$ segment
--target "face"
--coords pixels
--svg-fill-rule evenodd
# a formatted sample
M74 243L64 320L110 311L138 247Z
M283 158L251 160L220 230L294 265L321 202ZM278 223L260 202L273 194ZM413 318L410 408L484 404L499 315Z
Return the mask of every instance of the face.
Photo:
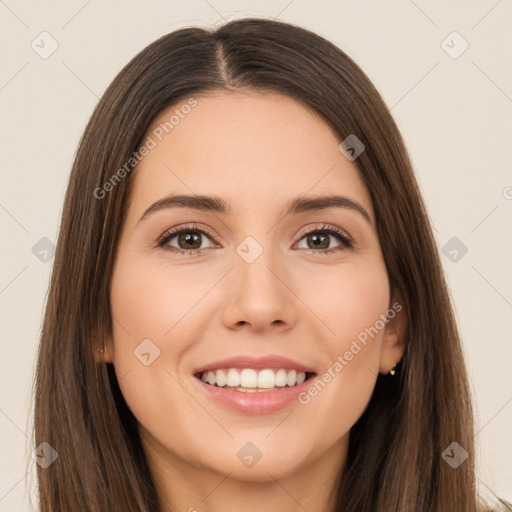
M131 198L123 226L111 282L113 338L107 342L108 358L113 364L125 400L138 421L143 444L157 459L248 480L283 477L328 457L339 464L346 450L349 431L367 406L379 371L387 372L404 352L395 327L400 315L393 305L370 196L353 164L337 149L341 141L322 119L291 98L272 93L223 93L197 95L193 107L173 106L155 119L144 139L150 148L134 172ZM179 195L216 197L219 201L164 201ZM306 201L327 196L342 196L328 205ZM171 129L161 130L177 110ZM205 368L204 380L215 377L214 385L204 382L199 372ZM231 388L221 388L227 378Z

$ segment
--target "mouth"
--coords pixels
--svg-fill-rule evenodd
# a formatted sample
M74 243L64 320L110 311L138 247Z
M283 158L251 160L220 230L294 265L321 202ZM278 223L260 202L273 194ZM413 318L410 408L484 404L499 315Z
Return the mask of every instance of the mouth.
M248 393L274 392L289 388L295 388L303 384L316 376L316 372L303 371L287 368L281 368L277 367L260 369L254 368L223 368L213 369L197 372L193 376L210 386L233 391Z
M249 415L260 415L275 412L299 402L298 397L308 387L317 374L313 368L304 365L297 361L276 354L256 357L252 354L242 354L227 359L219 360L197 368L193 372L193 380L196 384L198 393L207 396L209 400L224 409Z

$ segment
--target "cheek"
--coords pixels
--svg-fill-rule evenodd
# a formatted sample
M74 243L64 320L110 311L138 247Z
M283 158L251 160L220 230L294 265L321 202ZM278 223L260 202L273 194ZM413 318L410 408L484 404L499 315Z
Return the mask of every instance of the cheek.
M362 341L369 330L378 322L379 335L374 335L373 339L378 339L382 333L383 324L379 320L381 314L385 314L389 305L389 288L386 270L383 264L377 264L358 268L346 268L325 278L322 286L315 286L315 307L328 330L324 339L328 346L328 351L333 357L348 349L352 340L359 337Z
M330 293L315 293L315 305L326 328L325 335L321 339L319 349L326 355L322 370L301 398L301 403L314 412L315 425L330 442L351 428L364 411L373 391L378 373L382 339L385 325L382 319L386 313L389 305L389 288L387 274L384 265L374 265L364 270L339 272L328 281Z
M131 261L127 258L118 263L113 275L111 293L111 303L115 334L114 353L119 362L125 352L132 351L145 339L150 338L162 351L171 352L166 348L172 340L172 353L179 354L182 348L180 341L184 338L176 334L186 328L182 319L189 320L189 314L193 307L208 290L211 283L193 276L190 272L175 271L169 276L169 270L158 262L149 262Z
M157 263L148 264L132 261L127 257L118 261L112 278L111 295L111 307L113 319L113 346L112 359L121 392L129 408L140 424L154 433L160 432L164 425L168 439L181 439L185 434L180 423L176 421L177 411L190 419L197 415L197 408L188 398L176 378L176 367L182 355L193 341L191 336L185 336L187 314L200 297L199 293L204 294L207 283L187 283L186 277L180 277L180 272L175 272L172 280L165 278L165 270Z

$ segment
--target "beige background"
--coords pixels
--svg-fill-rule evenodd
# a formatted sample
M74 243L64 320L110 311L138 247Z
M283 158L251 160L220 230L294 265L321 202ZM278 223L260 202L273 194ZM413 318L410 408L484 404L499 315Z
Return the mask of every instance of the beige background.
M0 24L2 63L0 67L1 153L0 222L2 244L0 278L1 387L0 404L0 511L30 511L30 476L34 470L29 439L32 373L52 259L45 262L45 237L55 243L64 193L77 144L96 102L115 75L138 51L158 37L184 25L213 25L238 16L263 15L301 24L335 42L361 65L382 93L406 140L434 224L440 250L455 236L468 252L453 262L453 247L448 246L442 259L452 291L468 361L477 410L478 478L483 491L488 486L512 502L512 339L512 299L511 240L512 200L511 143L512 109L511 35L512 5L508 0L463 1L421 0L310 2L305 0L243 1L212 0L126 1L75 0L47 2L0 0ZM44 59L40 54L51 49L52 38L59 44L56 52Z

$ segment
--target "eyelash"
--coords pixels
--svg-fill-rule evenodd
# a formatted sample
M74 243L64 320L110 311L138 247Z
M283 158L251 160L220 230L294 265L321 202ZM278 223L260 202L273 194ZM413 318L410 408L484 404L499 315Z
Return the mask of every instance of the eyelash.
M193 256L201 254L208 249L185 250L172 247L167 245L170 240L176 236L184 232L196 232L205 235L214 240L213 234L206 229L200 228L195 224L191 224L167 231L163 236L158 239L155 245L156 247L176 254L183 255L187 254ZM310 253L315 254L322 254L324 255L342 251L348 249L352 249L354 245L352 239L343 231L337 228L328 225L324 225L320 228L316 228L305 233L299 239L299 241L308 235L320 233L334 236L341 242L341 246L330 249L322 250L309 249Z

